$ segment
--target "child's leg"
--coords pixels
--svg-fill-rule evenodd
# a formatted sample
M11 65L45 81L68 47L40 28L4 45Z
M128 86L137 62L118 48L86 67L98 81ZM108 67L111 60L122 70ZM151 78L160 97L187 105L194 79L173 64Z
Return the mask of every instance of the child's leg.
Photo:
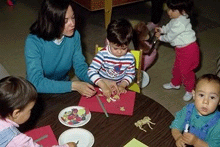
M193 70L189 71L186 71L182 72L183 79L183 83L185 87L185 90L188 92L192 92L192 90L193 90L195 86L195 82L196 76Z
M194 89L195 83L195 74L194 70L199 64L200 59L199 54L199 48L197 44L198 43L193 43L185 47L181 48L177 48L177 55L180 60L179 59L180 63L179 66L181 74L181 79L183 84L184 84L186 92L190 92Z
M179 56L177 56L177 50L176 52L176 56L174 64L172 69L172 73L173 77L172 76L171 82L174 86L178 86L182 84L182 80L181 76L180 65L181 64Z

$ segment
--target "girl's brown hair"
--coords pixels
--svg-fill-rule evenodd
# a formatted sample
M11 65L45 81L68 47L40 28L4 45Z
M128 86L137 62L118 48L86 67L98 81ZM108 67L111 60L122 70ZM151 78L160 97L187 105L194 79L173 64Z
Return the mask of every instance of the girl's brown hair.
M29 82L25 79L21 77L9 76L0 80L0 118L4 118L3 119L12 114L15 109L18 109L23 110L29 103L37 100L37 93L35 87Z

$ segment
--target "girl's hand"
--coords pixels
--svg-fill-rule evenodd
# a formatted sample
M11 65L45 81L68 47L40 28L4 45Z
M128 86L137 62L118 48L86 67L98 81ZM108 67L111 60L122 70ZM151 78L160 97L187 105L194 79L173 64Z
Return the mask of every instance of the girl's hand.
M155 35L157 38L160 38L161 34L160 32L156 32Z
M76 143L72 142L70 142L66 144L70 147L77 147Z
M85 82L78 81L74 81L73 83L72 81L72 90L76 90L77 91L82 95L88 97L93 97L91 96L95 95L96 91L94 87L90 84Z

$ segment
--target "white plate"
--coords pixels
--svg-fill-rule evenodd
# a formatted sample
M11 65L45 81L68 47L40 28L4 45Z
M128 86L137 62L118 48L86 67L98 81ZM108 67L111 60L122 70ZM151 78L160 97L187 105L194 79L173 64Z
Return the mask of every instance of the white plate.
M62 120L61 118L64 114L64 113L72 110L73 109L78 109L76 110L82 109L86 109L84 107L78 106L71 106L66 108L62 110L61 110L58 116L59 121L64 125L70 127L78 127L82 126L86 124L90 121L91 117L91 113L89 112L87 115L86 113L85 120L83 120L76 124L71 125Z
M92 147L94 143L94 139L95 141L93 134L87 130L82 128L71 128L73 129L69 129L63 132L59 137L58 141L59 145L61 145L65 144L69 142L75 142L75 144L78 140L79 141L77 145L77 147Z
M141 88L142 88L146 87L149 83L150 82L150 78L148 74L146 73L148 72L142 71L142 81Z

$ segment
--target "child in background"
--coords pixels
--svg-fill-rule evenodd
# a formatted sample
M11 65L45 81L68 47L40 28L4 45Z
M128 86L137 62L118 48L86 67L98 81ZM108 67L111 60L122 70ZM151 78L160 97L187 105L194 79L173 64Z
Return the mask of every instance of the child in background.
M195 31L192 30L192 25L191 25L189 17L192 13L192 8L193 4L192 0L168 0L167 3L168 8L167 12L171 20L169 23L161 28L155 28L156 34L156 35L160 41L168 42L173 46L175 47L176 58L173 67L172 72L173 78L172 76L171 82L163 85L163 88L168 89L179 89L182 83L185 87L186 92L183 98L184 101L188 101L192 99L192 90L194 89L195 83L195 79L196 79L194 71L197 67L199 65L200 59L199 55L200 56L198 44L197 45L196 40Z
M177 147L180 147L188 145L192 145L196 147L198 146L205 147L220 147L220 113L217 109L220 103L220 79L218 76L211 74L206 74L199 78L197 81L195 90L192 91L193 95L194 103L189 104L177 113L175 119L170 126L172 134L176 142Z
M135 61L134 57L129 51L128 46L130 43L132 39L133 35L133 29L131 24L125 19L121 19L117 20L114 20L109 23L107 30L107 45L100 51L97 54L92 61L92 62L89 67L88 71L88 75L91 81L102 89L103 94L108 98L112 95L111 91L104 81L103 79L111 80L116 82L118 86L119 94L121 93L125 93L127 92L125 88L134 80L135 76Z
M138 24L134 26L134 35L133 40L135 49L138 50L143 49L142 70L146 71L153 63L155 60L157 56L157 52L156 48L155 48L151 50L152 46L152 42L151 41L152 37L150 31L147 26L144 22L139 22Z
M40 145L39 145L33 141L33 139L20 132L17 128L21 124L25 123L29 118L31 113L31 110L35 104L35 103L37 99L37 93L34 87L28 81L23 78L19 77L8 76L0 80L0 135L0 146L9 147L22 147L26 146L31 147L40 147ZM56 145L52 147L76 147L75 143L74 142L70 142L70 143L63 145L60 146Z

